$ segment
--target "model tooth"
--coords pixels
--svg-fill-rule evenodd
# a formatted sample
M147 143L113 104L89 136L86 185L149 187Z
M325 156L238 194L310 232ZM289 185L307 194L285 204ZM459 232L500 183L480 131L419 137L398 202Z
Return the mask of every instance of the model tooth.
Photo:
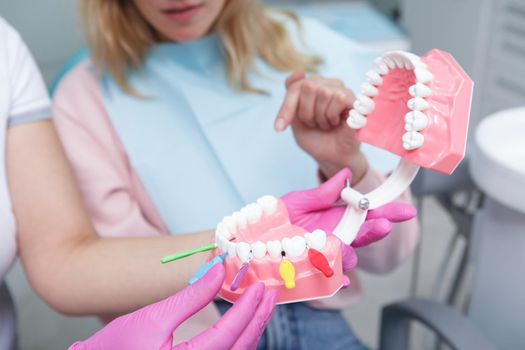
M372 97L375 96L377 96L378 92L379 92L377 88L368 82L364 82L361 87L361 90L362 94Z
M365 117L358 112L354 110L351 110L347 119L347 124L350 128L355 129L359 129L365 126L366 126L367 121L366 117Z
M257 259L262 259L266 254L266 250L267 252L266 246L263 242L259 241L257 241L251 244L251 248L253 256Z
M280 241L276 240L272 241L268 241L266 244L267 250L270 256L274 258L278 258L282 256L282 245Z
M230 241L224 237L219 237L218 243L219 247L222 251L227 252L228 242Z
M372 84L376 86L381 85L383 81L380 75L374 70L371 70L366 73L366 75L367 81Z
M428 125L428 117L423 113L419 111L411 111L413 112L408 112L405 116L405 130L408 131L419 131L425 129Z
M237 224L235 220L234 220L232 216L225 216L222 221L223 227L229 232L233 234L237 229Z
M248 223L257 223L260 219L263 213L262 207L256 203L252 203L244 207L242 211L240 212L244 212L247 218Z
M431 93L432 92L430 88L426 85L421 83L415 83L417 84L413 85L409 88L409 92L412 97L428 97Z
M306 233L305 236L306 241L309 246L314 249L318 250L322 249L325 245L326 241L326 235L325 231L319 229L315 229L312 233Z
M242 229L246 228L247 222L247 218L244 212L234 212L232 215L233 221L234 219L238 226L238 227Z
M385 56L384 58L383 56L383 60L387 65L390 69L392 69L396 68L396 64L394 60L390 57L389 56Z
M403 147L407 150L412 150L418 148L422 146L424 142L424 137L421 133L414 131L410 132L408 132L403 135L402 139L403 143Z
M218 224L216 230L216 236L222 236L227 238L227 239L231 238L231 233L227 230L225 228L223 223L221 222L219 223Z
M225 236L225 230L223 229L223 225L221 221L217 226L215 232L215 236L216 242L218 242L220 238Z
M236 256L237 250L236 244L230 241L227 241L226 244L226 250L228 254L228 256L232 258Z
M418 119L425 119L427 118L426 114L420 111L411 111L405 114L405 122L410 123L408 122L413 122Z
M380 75L384 75L388 73L389 71L389 69L387 65L380 56L374 60L374 62L376 70Z
M414 97L407 102L407 105L409 109L419 111L424 110L429 108L429 104L424 98L420 97Z
M419 68L416 68L414 72L415 72L416 80L419 83L427 83L433 80L434 79L434 75L427 69L423 69L418 67Z
M373 100L369 97L365 95L358 95L357 99L355 100L353 105L354 109L358 111L361 115L366 115L372 112L375 107L375 104Z
M237 255L242 262L246 262L250 260L251 258L251 248L249 244L245 242L239 242L237 245L236 249Z
M274 213L277 209L278 203L278 199L273 196L267 195L258 199L257 202L262 209L266 215L270 215Z
M407 70L414 70L415 68L413 62L409 60L405 60L404 67Z
M394 62L396 66L396 67L401 69L405 68L405 60L402 56L395 54L396 55L392 55L392 57L391 57Z
M422 66L426 67L426 65L422 62L420 57L418 55L408 52L403 52L403 56L410 60L414 66Z
M305 251L306 247L306 242L304 238L305 237L297 236L292 237L294 238L289 238L287 237L282 239L282 245L283 249L287 256L292 257L297 257L301 255Z

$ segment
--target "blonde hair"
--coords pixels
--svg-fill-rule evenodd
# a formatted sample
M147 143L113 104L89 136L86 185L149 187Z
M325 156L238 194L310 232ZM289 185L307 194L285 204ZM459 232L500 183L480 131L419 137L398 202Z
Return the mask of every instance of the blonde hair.
M276 69L282 71L298 71L313 72L321 61L317 56L312 56L299 52L294 46L284 25L269 16L268 9L256 0L227 0L214 28L222 41L226 58L226 67L230 84L236 89L255 92L262 92L250 84L247 77L257 56ZM159 34L142 16L132 0L81 0L81 11L87 40L89 44L93 61L98 67L110 73L121 87L128 93L136 94L135 90L130 84L127 78L127 73L141 68L149 48L160 40ZM280 11L299 26L299 20L292 12Z

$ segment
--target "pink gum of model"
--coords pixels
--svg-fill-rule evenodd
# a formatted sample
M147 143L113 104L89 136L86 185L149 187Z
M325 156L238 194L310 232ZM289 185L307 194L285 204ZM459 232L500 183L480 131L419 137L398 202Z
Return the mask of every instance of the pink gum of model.
M473 82L449 53L434 48L421 58L435 78L427 84L433 92L426 99L429 104L429 108L423 111L428 117L428 126L419 132L424 136L424 144L416 150L404 150L402 143L402 137L405 132L403 119L406 113L411 111L406 104L412 97L409 93L409 87L415 84L415 75L413 70L395 68L382 77L383 81L379 89L378 95L373 98L376 107L367 117L367 125L361 129L357 130L357 137L361 141L389 151L417 165L450 175L464 157L473 86Z

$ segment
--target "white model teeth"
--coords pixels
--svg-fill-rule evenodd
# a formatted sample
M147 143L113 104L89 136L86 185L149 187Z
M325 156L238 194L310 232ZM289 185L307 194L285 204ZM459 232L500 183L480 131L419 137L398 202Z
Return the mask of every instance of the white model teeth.
M263 210L261 206L255 203L251 203L253 204L249 204L240 211L244 212L246 216L249 223L257 223L260 219L263 213Z
M367 72L366 75L368 82L376 86L381 85L383 81L380 75L376 71L372 70L371 70Z
M226 250L228 254L228 256L232 258L236 256L237 250L237 246L235 243L228 241L226 243Z
M361 93L368 96L372 97L377 96L377 95L379 92L377 88L373 85L368 82L364 82L362 85L361 89Z
M274 213L277 210L278 202L277 198L268 195L262 197L257 200L257 205L258 203L266 215L270 215Z
M429 108L429 104L424 98L420 97L414 97L407 102L407 105L409 109L419 111L424 110Z
M409 88L409 92L412 97L428 97L431 93L432 92L430 88L424 84L420 83L416 83L416 84L412 86Z
M280 241L276 240L272 241L268 241L266 244L269 255L274 258L278 258L281 257L282 250L282 246Z
M428 117L423 113L419 111L410 111L412 112L408 112L405 116L405 130L408 131L419 131L425 129L428 125Z
M404 134L402 138L403 142L403 148L407 150L411 150L416 149L422 146L424 142L424 136L420 133L416 131L412 131Z
M250 260L252 256L251 249L250 245L248 243L244 242L241 242L237 243L236 248L237 255L242 262L246 262Z
M224 251L226 247L223 242L227 239L224 238L224 231L222 228L222 223L219 223L217 226L215 233L215 241L220 249Z
M222 221L224 231L228 234L224 236L228 239L232 237L231 236L237 229L237 224L235 220L234 220L232 216L225 216Z
M392 58L395 63L396 67L400 69L406 68L405 67L405 61L400 55L394 54L396 55L392 55Z
M416 77L416 81L419 83L427 83L433 80L434 79L434 75L429 71L427 69L419 68L419 67L414 70L414 73Z
M310 247L314 249L319 250L323 248L326 242L326 235L325 231L319 229L315 229L312 233L306 233L305 236L306 242Z
M257 259L261 259L265 256L266 252L267 251L266 246L263 242L259 241L257 241L251 244L251 248L253 256Z
M396 68L396 64L394 60L391 57L385 56L382 59L387 65L390 69L392 69Z
M289 238L287 237L282 239L282 247L287 256L292 257L297 257L301 255L305 251L306 247L306 241L304 237L298 236L294 236L293 238Z
M246 213L238 212L234 212L232 215L233 221L234 219L238 226L238 227L242 229L246 228L247 222L247 218L245 214Z
M349 116L347 119L347 123L350 128L355 129L359 129L365 126L366 126L367 120L366 118L355 110L352 109L349 114Z
M375 104L373 100L369 97L365 95L359 95L353 105L354 109L358 111L361 115L366 115L373 111L374 107L375 109Z
M379 74L384 75L388 73L389 72L389 68L385 62L383 61L382 57L379 57L374 60L374 62L376 70Z

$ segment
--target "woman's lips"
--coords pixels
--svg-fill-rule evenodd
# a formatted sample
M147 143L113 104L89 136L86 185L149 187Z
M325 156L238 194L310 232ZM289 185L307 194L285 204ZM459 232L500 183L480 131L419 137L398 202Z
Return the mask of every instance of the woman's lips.
M172 20L183 23L191 21L203 7L202 3L197 5L193 5L182 8L164 10L163 12L166 16Z

